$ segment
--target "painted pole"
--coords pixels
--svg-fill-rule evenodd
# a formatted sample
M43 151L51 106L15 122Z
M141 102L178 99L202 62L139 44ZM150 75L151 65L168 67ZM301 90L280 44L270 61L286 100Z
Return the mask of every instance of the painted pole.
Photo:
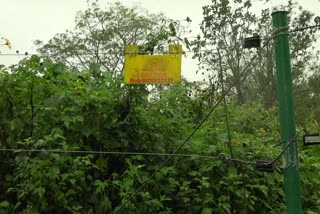
M287 145L290 140L295 136L296 130L293 99L291 70L288 33L288 20L286 11L277 11L272 14L272 19L274 31L274 43L276 63L278 92L278 99L280 122L280 127L281 139L283 143L283 148ZM298 167L298 155L296 142L293 142L288 149L283 155L284 163L284 173L285 195L287 214L302 214L302 206L300 188L300 181Z

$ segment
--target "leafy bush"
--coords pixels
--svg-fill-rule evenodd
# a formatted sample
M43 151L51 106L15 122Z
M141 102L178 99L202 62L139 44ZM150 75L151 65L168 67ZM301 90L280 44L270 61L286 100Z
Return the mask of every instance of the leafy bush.
M5 213L49 213L53 212L74 213L108 213L118 208L133 194L168 156L104 154L90 154L90 151L100 151L172 153L186 138L204 116L210 105L202 96L187 96L192 83L183 82L182 84L165 87L160 90L151 92L144 86L128 86L121 84L121 77L112 77L106 73L94 78L88 70L80 71L69 69L63 64L34 56L8 69L3 68L0 74L0 97L1 127L0 135L1 149L12 149L16 152L3 152L0 158L2 164L0 170L0 212ZM245 162L233 161L226 158L229 154L228 140L223 106L219 106L180 152L186 154L197 154L203 157L192 156L188 157L176 156L156 174L154 178L125 206L124 210L134 213L283 213L285 210L282 172L280 163L274 173L258 172L253 163L257 160L273 160L282 150L277 146L279 137L276 109L265 110L263 106L256 103L239 106L230 103L228 107L230 119L231 143L235 159L245 160ZM305 210L310 213L319 211L319 195L318 184L320 179L317 173L319 158L319 150L315 147L300 151L301 165L302 190ZM319 126L314 119L308 126L315 131L319 131Z

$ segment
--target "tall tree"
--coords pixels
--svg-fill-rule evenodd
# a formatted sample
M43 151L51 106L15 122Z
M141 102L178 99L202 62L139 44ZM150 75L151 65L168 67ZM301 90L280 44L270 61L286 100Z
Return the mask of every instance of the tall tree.
M118 2L110 5L106 10L100 8L98 2L92 2L86 11L78 13L75 19L75 28L72 30L68 30L64 33L58 34L46 44L40 41L34 42L39 47L38 51L43 54L62 61L70 66L83 69L90 69L93 73L97 73L100 69L111 73L122 72L124 60L124 53L126 45L133 44L142 45L141 52L153 53L155 51L163 51L168 43L173 43L180 39L179 36L183 31L179 22L168 19L162 14L151 14L138 7L128 8Z
M262 11L258 18L253 12L252 2L249 0L236 0L232 1L224 0L212 0L212 4L203 7L204 18L201 24L202 39L200 35L197 40L193 41L193 49L195 53L194 57L198 58L202 68L212 71L211 77L217 77L220 61L224 69L224 75L229 86L248 62L251 56L258 55L246 77L237 83L234 90L238 104L242 104L248 101L256 101L262 98L266 108L274 105L276 98L276 80L273 49L272 44L271 11L268 9ZM312 57L314 46L315 35L313 31L311 33L299 32L290 34L293 77L296 84L300 83ZM290 17L290 25L292 29L313 23L313 14L303 9L292 1L289 1L288 10ZM269 41L269 44L258 50L244 50L243 45L244 38L254 35L260 35L264 42ZM217 58L217 48L221 54L221 59Z
M226 76L229 85L239 74L245 61L247 61L247 57L244 57L244 51L242 47L242 42L244 37L251 34L252 30L250 28L256 20L256 18L253 13L249 11L251 5L250 1L236 1L237 4L234 8L229 1L223 0L212 0L212 4L203 7L203 13L204 17L200 27L202 32L202 39L200 35L194 43L195 58L197 56L203 69L205 68L213 73L211 76L218 78L218 72L220 69L220 63L224 69L223 75ZM245 103L245 96L242 83L238 82L235 86L235 92L239 103ZM218 48L221 57L218 57L217 50Z

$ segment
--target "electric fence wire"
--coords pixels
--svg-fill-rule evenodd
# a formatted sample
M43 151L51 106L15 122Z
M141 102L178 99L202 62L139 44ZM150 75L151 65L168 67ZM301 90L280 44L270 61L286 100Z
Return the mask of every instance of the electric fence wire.
M297 137L303 132L307 133L306 134L308 133L305 128L303 128L299 130L294 136L293 138L292 136L292 139L288 141L287 145L283 148L280 154L273 160L265 164L268 165L272 165L278 161L281 157L287 150L291 144L295 142Z
M48 153L54 153L75 154L95 154L116 155L122 155L139 156L137 155L144 156L170 156L173 154L171 153L158 153L136 152L128 152L106 151L98 151L90 150L92 151L84 150L67 150L45 149L14 149L0 148L0 152L4 152L23 153L33 153L37 152ZM223 153L220 153L216 156L205 155L195 154L188 154L178 153L173 155L174 157L195 158L211 159L225 161L248 164L255 164L255 162L232 158Z
M309 29L319 28L320 31L320 25L318 24L316 25L308 26L299 28L295 28L295 29L289 31L289 33L292 33L302 31Z
M48 57L52 57L57 55L57 53L31 53L25 52L27 53L0 53L0 56L7 57L19 57L24 56L26 57L31 56ZM118 51L114 52L102 52L98 54L101 55L116 55L120 54L121 56L128 55L146 54L150 54L150 52L127 52ZM156 51L153 53L154 55L161 54L179 54L194 53L194 51L192 50L184 50L181 52L161 51ZM205 49L198 51L201 52L210 52L219 50L215 48L214 48L212 49ZM77 55L82 56L90 56L94 54L92 53L77 53ZM238 46L232 46L234 47L229 47L231 48L240 47Z
M219 98L215 104L207 114L195 128L190 134L166 160L151 174L151 176L146 179L135 192L133 192L129 198L124 201L121 205L112 212L114 214L118 213L119 211L123 209L125 205L131 201L133 197L134 197L139 193L141 189L145 187L160 170L171 160L174 155L178 153L195 134L201 127L204 123L211 115L213 112L217 107L229 93L231 90L236 84L241 79L248 69L252 64L254 62L258 55L254 55L249 62L241 71L239 74L228 88L226 89L224 94ZM263 47L267 46L273 37L272 37L267 40L267 41L263 46ZM285 29L278 29L272 34L276 34ZM253 164L253 162L246 161L242 161L249 164ZM236 159L232 159L230 160L239 161Z
M103 151L97 151L91 150L93 151L85 150L67 150L47 149L14 149L0 148L0 152L4 152L25 153L32 153L37 152L50 153L54 153L83 154L96 154L117 155L130 155L134 156L136 155L147 156L169 156L172 154L170 153L157 153L137 152L133 152ZM216 159L220 158L221 156L216 157L207 155L191 154L175 154L175 156L180 157L201 158ZM226 159L230 159L227 156Z

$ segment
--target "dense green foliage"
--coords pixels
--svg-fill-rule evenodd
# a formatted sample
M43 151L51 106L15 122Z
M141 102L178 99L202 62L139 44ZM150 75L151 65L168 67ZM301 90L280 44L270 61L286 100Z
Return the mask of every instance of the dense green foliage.
M55 63L34 56L9 69L2 69L0 78L1 86L0 96L1 100L1 149L16 149L16 152L2 152L1 159L0 206L3 212L47 213L52 212L77 213L104 213L112 211L134 192L165 158L159 156L62 153L51 151L117 151L170 153L183 141L209 108L208 103L203 96L188 96L196 85L186 82L180 85L174 85L153 94L142 93L140 86L128 86L121 84L121 79L111 78L111 74L105 73L98 78L93 78L89 71L70 70L61 63ZM145 213L250 213L281 213L285 209L283 199L283 179L280 168L273 173L258 172L254 165L224 160L220 153L228 155L226 128L223 108L219 107L180 153L212 156L212 158L186 157L174 157L126 207L126 211ZM275 109L267 110L257 103L243 106L229 105L232 141L235 157L249 161L273 159L280 152L280 148L275 146L279 137L276 113ZM313 169L318 167L318 151L313 149L302 153L303 190L305 194L306 210L319 210L319 192L316 185L320 178ZM19 152L19 149L51 150L46 152ZM314 119L310 124L316 132L320 130Z

